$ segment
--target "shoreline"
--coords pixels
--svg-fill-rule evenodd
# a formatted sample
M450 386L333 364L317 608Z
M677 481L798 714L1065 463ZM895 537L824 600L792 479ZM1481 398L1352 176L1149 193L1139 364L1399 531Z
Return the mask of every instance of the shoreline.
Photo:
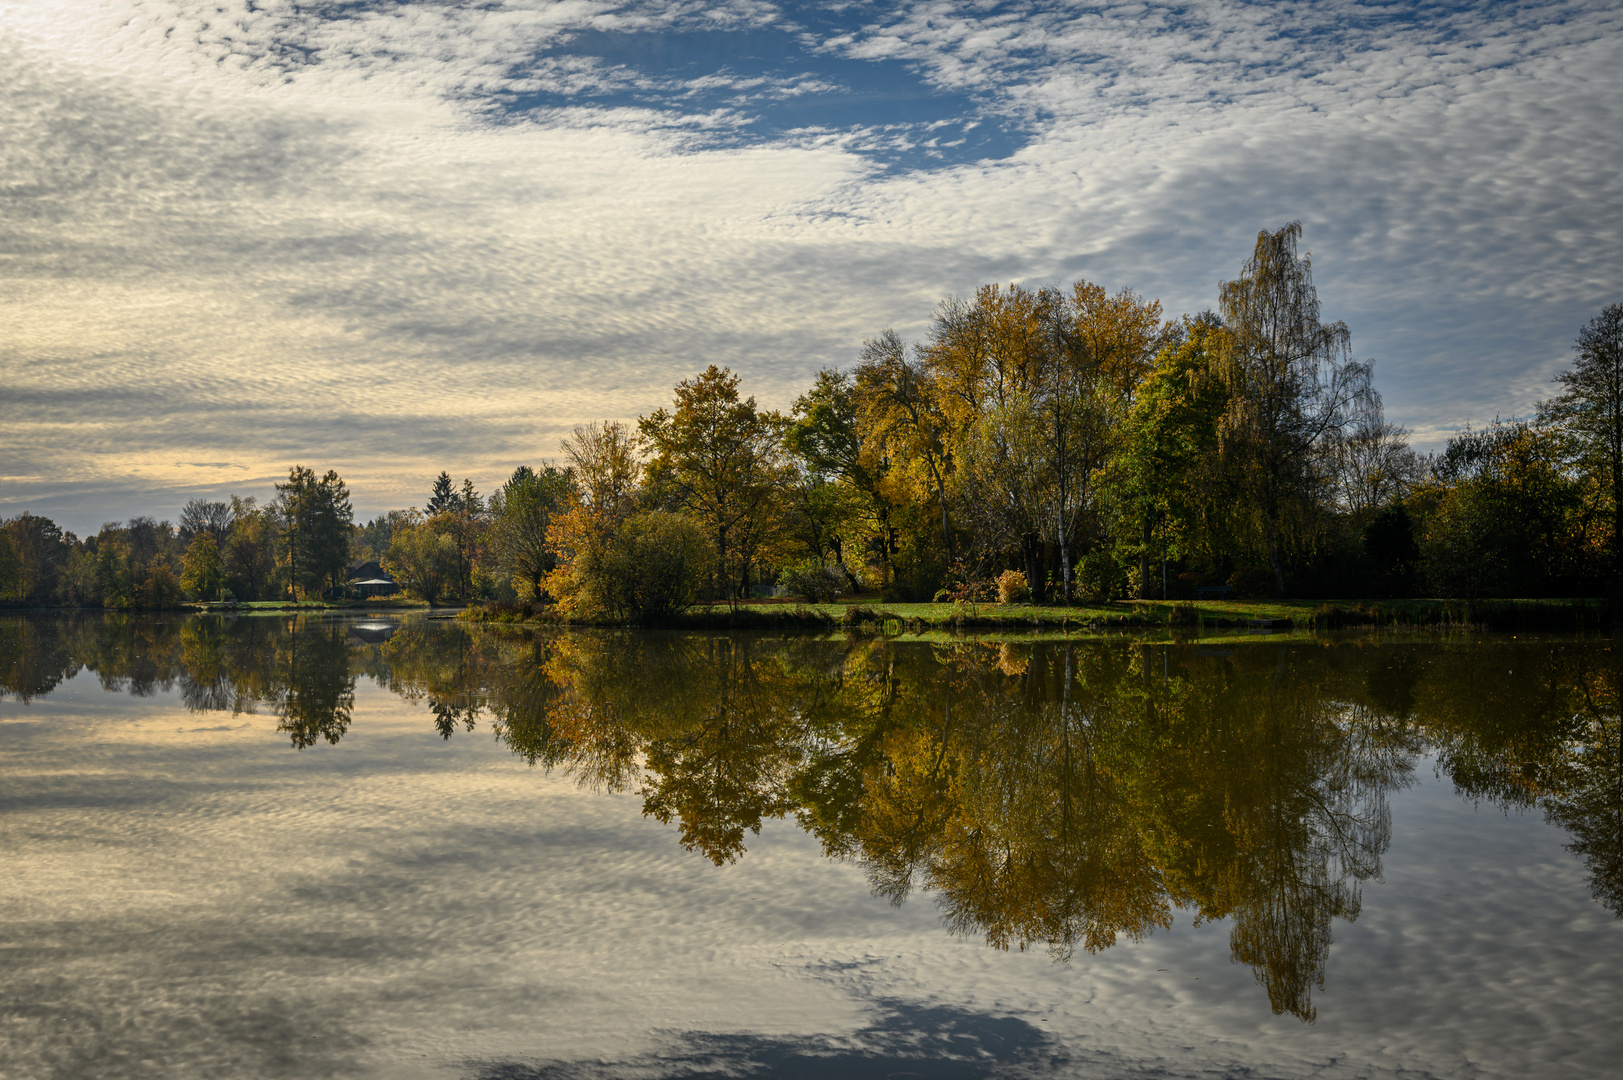
M1499 599L1470 602L1458 599L1205 601L1145 600L1073 605L891 603L859 599L844 602L808 604L785 600L711 604L696 607L658 625L671 629L706 630L758 629L815 632L837 630L883 632L1006 630L1095 633L1116 630L1324 630L1350 628L1412 628L1597 632L1611 628L1604 600L1590 598ZM513 625L626 626L619 621L563 619L555 614L514 605L469 605L459 617L462 621Z

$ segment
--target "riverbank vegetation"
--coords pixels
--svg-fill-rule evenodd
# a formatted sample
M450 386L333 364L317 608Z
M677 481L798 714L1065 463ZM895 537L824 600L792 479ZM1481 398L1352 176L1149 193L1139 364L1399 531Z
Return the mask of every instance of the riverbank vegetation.
M1490 598L1606 597L1615 611L1623 562L1623 304L1610 305L1579 332L1574 362L1533 416L1461 431L1438 454L1422 457L1384 416L1371 361L1355 357L1347 326L1324 320L1297 223L1261 235L1237 276L1219 287L1216 310L1167 319L1158 302L1081 280L1067 289L992 286L940 303L925 339L911 344L885 329L867 342L851 368L822 370L786 413L760 408L731 371L714 366L676 385L672 402L629 425L611 421L577 426L556 462L519 466L490 497L442 471L421 509L395 510L357 526L343 480L296 465L270 503L193 501L175 526L140 517L80 540L29 514L0 529L0 595L14 602L160 607L191 599L294 600L347 595L350 567L372 559L411 595L432 603L481 600L526 605L550 618L595 622L661 622L702 603L724 603L735 622L742 602L777 594L816 604L859 593L889 604L951 604L958 613L995 604L1069 607L1135 598L1174 601L1452 597L1474 606Z

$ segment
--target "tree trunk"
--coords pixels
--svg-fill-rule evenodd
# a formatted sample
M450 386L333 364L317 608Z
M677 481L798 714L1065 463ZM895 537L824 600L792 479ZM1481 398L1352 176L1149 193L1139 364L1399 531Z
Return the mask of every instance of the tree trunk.
M1614 592L1623 592L1623 448L1614 445L1613 452L1612 482L1614 497L1614 520L1612 580Z
M1040 553L1040 543L1036 535L1032 533L1022 537L1022 545L1025 550L1025 558L1027 569L1027 580L1032 603L1036 603L1043 599Z
M1066 605L1071 604L1072 592L1072 570L1068 543L1062 540L1060 546L1062 573L1062 595L1061 602Z
M1279 546L1275 529L1271 523L1268 528L1267 543L1267 552L1270 566L1273 571L1275 578L1277 595L1283 598L1286 594L1285 578L1283 573L1282 562L1279 555Z
M1148 513L1143 517L1142 528L1142 538L1143 546L1141 550L1140 567L1140 586L1138 592L1139 598L1149 598L1151 593L1150 564L1148 554L1152 539L1152 530L1151 523Z

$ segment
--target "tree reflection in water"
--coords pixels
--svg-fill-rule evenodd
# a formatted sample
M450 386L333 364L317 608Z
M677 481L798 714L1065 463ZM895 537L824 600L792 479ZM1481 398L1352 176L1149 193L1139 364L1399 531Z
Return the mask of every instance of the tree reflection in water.
M621 633L531 634L417 621L358 634L351 623L293 618L165 619L110 617L0 620L0 689L29 701L86 667L107 687L142 695L175 688L188 709L242 712L268 705L296 748L338 742L352 723L357 678L366 677L426 706L444 739L486 723L517 756L595 787L638 792L648 815L677 826L680 843L720 864L741 858L766 820L793 817L832 856L861 864L876 894L899 904L920 889L937 894L948 926L1002 948L1044 945L1061 961L1169 926L1177 909L1199 921L1229 920L1232 957L1251 966L1275 1010L1314 1019L1313 990L1323 986L1334 920L1358 917L1362 882L1378 876L1391 833L1389 794L1409 783L1416 758L1430 750L1463 795L1545 812L1587 867L1596 900L1623 915L1623 739L1616 654L1610 642L1486 641L1237 643L1228 648L1113 641L1007 643Z

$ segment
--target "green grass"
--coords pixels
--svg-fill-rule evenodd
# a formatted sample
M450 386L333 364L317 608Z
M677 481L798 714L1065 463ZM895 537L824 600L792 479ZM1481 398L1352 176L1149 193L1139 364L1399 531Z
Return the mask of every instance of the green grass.
M1416 599L1365 601L1303 599L1176 601L1146 600L1074 605L907 603L887 602L873 595L845 598L836 603L810 604L787 600L757 600L699 605L670 624L683 629L714 630L754 629L824 633L838 631L897 633L1017 632L1023 635L1164 631L1178 633L1266 628L1316 632L1352 628L1467 628L1485 630L1570 632L1601 629L1610 619L1601 600L1561 599L1485 600ZM469 607L460 617L472 621L498 623L563 623L555 612L527 605L494 603Z
M1372 601L1329 601L1304 599L1176 601L1142 600L1116 603L1071 605L895 603L856 598L832 604L797 604L793 602L757 602L701 606L688 611L677 625L693 628L871 628L881 630L963 629L1081 631L1249 628L1259 621L1301 629L1327 630L1347 627L1466 626L1497 630L1578 630L1599 628L1604 615L1601 601L1560 599L1484 600L1411 599Z

